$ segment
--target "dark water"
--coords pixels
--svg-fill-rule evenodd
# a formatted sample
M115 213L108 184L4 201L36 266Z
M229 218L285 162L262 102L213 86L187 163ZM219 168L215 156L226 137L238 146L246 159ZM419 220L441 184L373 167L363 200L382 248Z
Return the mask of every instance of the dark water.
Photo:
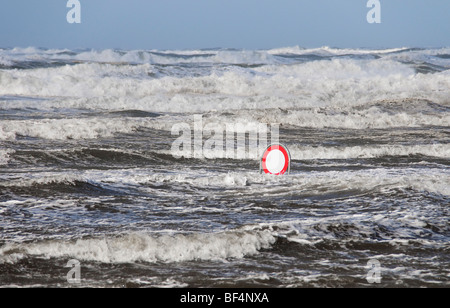
M73 51L30 49L0 49L0 285L26 287L352 287L450 287L450 226L449 222L450 186L450 83L448 49L344 50L327 48L307 50L297 48L263 51L220 50L174 51ZM172 135L173 126L184 122L194 137L195 117L202 116L202 128L208 124L221 125L225 123L279 125L279 140L291 150L291 174L282 176L260 174L258 158L223 158L221 150L208 157L177 158L173 155L172 146L179 135ZM79 285L67 282L68 260L78 260L81 268ZM375 269L367 264L376 261Z

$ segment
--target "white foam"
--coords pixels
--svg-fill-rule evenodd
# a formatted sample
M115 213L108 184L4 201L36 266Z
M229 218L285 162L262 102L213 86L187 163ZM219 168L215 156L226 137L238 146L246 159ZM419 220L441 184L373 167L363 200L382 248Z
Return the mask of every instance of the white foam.
M121 118L117 119L105 118L84 118L80 119L56 119L34 120L8 120L0 122L0 140L10 140L15 139L18 135L23 136L38 138L55 140L76 139L94 139L104 137L110 137L117 133L130 133L134 131L139 127L148 125L149 120L134 118Z
M419 168L377 168L365 170L351 171L303 172L301 163L291 166L291 174L286 176L270 176L258 173L258 162L255 161L255 171L237 170L226 172L207 170L200 171L187 169L161 172L144 168L118 170L98 171L94 170L65 173L42 172L22 173L18 179L14 174L4 175L0 178L2 186L20 186L27 187L37 184L87 182L102 186L113 186L115 190L124 187L131 187L142 190L151 190L147 184L161 183L167 185L186 184L201 188L219 187L247 191L251 193L262 193L276 191L282 187L285 192L291 190L297 193L316 194L323 194L325 188L329 192L351 189L367 191L397 188L411 188L421 191L450 195L450 175L447 170L440 168L431 168L424 165ZM294 160L335 159L362 158L371 158L388 155L397 156L416 154L446 158L450 157L450 146L445 144L433 144L433 145L399 146L383 146L362 148L358 147L347 147L339 148L291 146L289 149ZM197 192L208 195L210 191L201 189ZM171 154L162 151L159 153ZM225 195L228 190L223 191Z
M153 50L115 50L111 49L99 50L87 50L74 52L66 49L61 50L55 49L46 50L33 47L27 48L15 48L11 50L0 50L0 57L8 60L25 61L45 61L60 60L78 62L118 63L149 64L156 64L169 65L193 63L206 63L213 64L217 63L230 64L266 64L279 62L270 52L263 50L171 50L167 51Z
M335 59L331 60L314 61L290 65L268 65L254 69L256 71L280 75L287 77L293 77L316 81L324 78L336 80L345 79L359 79L396 76L413 76L415 73L414 69L402 63L390 60L365 60L343 59Z
M268 65L253 69L232 68L205 76L195 77L191 76L152 78L147 75L155 69L149 64L131 66L127 65L121 66L105 64L91 63L45 69L0 71L0 95L7 95L52 98L62 98L41 103L44 105L52 105L64 108L105 109L109 110L136 109L158 112L198 112L245 109L297 108L340 107L358 106L382 100L415 98L420 99L428 99L437 103L448 104L450 95L450 77L448 73L416 74L412 67L392 60L371 60L335 59L287 65ZM27 102L20 102L25 107Z
M398 156L421 155L446 158L450 157L450 144L429 144L427 145L388 145L366 146L340 147L313 147L293 145L289 149L294 160L335 159L364 158L373 158L385 156Z
M15 152L14 150L6 149L0 149L0 165L4 165L9 163L10 159L10 155L14 153ZM1 130L0 132L1 134Z
M251 64L249 65L258 64L270 64L279 63L279 60L275 59L273 55L265 51L242 50L238 51L228 51L220 50L214 58L214 61L217 62L231 64Z
M0 263L14 263L27 256L36 256L46 258L70 257L83 261L93 261L111 263L154 262L176 262L200 260L226 260L232 258L240 258L256 254L263 248L269 248L275 241L274 235L267 231L244 231L236 230L217 233L200 233L167 235L129 234L118 237L85 239L74 241L53 240L24 244L8 243L0 248Z
M410 145L395 145L397 144L387 145L359 146L303 146L296 144L288 145L292 160L339 159L375 158L387 156L399 156L420 155L432 157L448 159L450 156L450 144L442 144L434 143L432 144ZM214 149L203 149L203 157L207 159L218 159L225 158L227 155L224 150ZM242 156L238 156L239 153L235 153L235 159L258 159L262 154L253 149L251 151L246 147L240 150ZM161 152L168 155L181 155L181 153L174 153L170 151ZM299 137L298 142L301 143L301 138ZM192 157L194 155L188 152Z
M43 49L32 47L23 48L17 47L12 49L0 49L0 59L4 59L6 66L11 66L15 64L15 63L31 61L44 61L51 60L53 57L58 58L58 55L67 52L72 52L67 49L62 50L54 49Z
M13 64L13 62L9 59L0 55L0 66L7 66L5 67L12 66Z
M266 176L253 177L247 182L250 187L258 183L264 184L264 189L276 191L280 188L278 185L285 185L289 184L289 189L300 193L321 195L326 191L330 192L337 191L344 191L348 189L364 191L381 191L400 188L405 189L412 188L421 191L427 191L444 195L450 195L450 174L439 169L409 170L405 169L393 170L392 169L376 169L357 171L346 171L312 172L307 175L298 171L294 171L291 175L282 177L275 178ZM269 184L275 185L272 188Z
M258 173L257 164L255 164L255 171L251 172L245 171L223 172L179 170L175 173L167 172L158 172L154 170L142 169L106 171L91 171L83 173L83 178L89 182L100 183L114 183L114 185L132 186L146 189L148 183L176 184L181 183L201 187L226 187L258 194L273 191L277 191L282 187L284 191L294 191L298 193L316 194L321 195L325 189L330 192L350 189L368 191L398 188L413 188L418 190L450 195L450 174L446 170L429 168L405 169L397 169L383 168L353 171L302 172L301 165L296 169L291 169L291 174L286 176L272 176ZM208 190L203 192L208 195Z
M448 69L450 66L450 62L448 58L443 58L439 56L443 55L447 56L450 55L450 48L441 48L439 49L431 49L411 50L407 52L395 53L384 56L385 59L391 59L397 61L407 62L421 64L426 64L426 63L434 65L438 65Z
M141 172L137 171L132 174L125 174L121 175L127 184L134 184L132 185L150 183L185 183L203 187L210 187L214 186L225 187L244 187L248 185L250 173L237 173L233 172L225 173L201 173L183 172L181 171L176 174L172 173L162 173L154 172L150 175L147 171ZM112 175L110 181L117 177L117 175Z
M391 210L381 212L375 215L370 211L351 212L337 210L336 215L313 215L309 218L248 225L234 230L206 233L188 233L182 234L171 231L167 233L140 233L124 234L117 237L85 238L74 241L58 239L25 243L7 243L0 248L0 263L15 263L26 257L57 258L75 258L79 260L112 263L149 262L177 262L201 260L226 260L232 258L238 259L258 254L260 250L270 248L280 236L301 245L314 245L326 239L335 239L339 234L340 226L350 226L345 231L346 239L369 239L374 232L374 226L385 226L389 232L377 236L377 242L380 236L390 245L409 244L409 239L413 238L425 245L438 245L441 237L431 241L427 238L417 239L415 233L425 229L430 216L425 214L433 205L424 204L420 201L412 201L406 205L392 206ZM291 175L283 177L260 175L255 172L232 172L225 174L218 172L181 171L176 173L159 173L154 170L144 169L99 171L93 170L81 171L76 175L72 175L72 179L79 178L89 182L104 183L117 187L121 185L133 185L139 189L149 189L147 183L162 183L166 185L182 183L200 187L225 187L229 189L213 190L215 197L225 194L244 194L253 195L290 196L290 192L310 197L315 195L322 196L326 193L340 192L350 190L357 196L357 190L363 195L369 191L389 194L393 190L412 189L450 196L450 175L447 170L428 168L380 168L367 170L345 171L309 172L294 171ZM53 173L33 174L27 184L64 180L61 174ZM447 225L446 217L438 217L434 222L443 226ZM198 189L197 194L211 194L211 189ZM75 206L76 202L67 202L60 206ZM12 201L4 206L16 205L23 201ZM337 233L330 231L329 226L337 226Z
M401 110L384 110L385 106L381 103L378 107L376 104L361 107L343 107L305 108L298 110L294 109L282 110L284 109L248 110L236 110L234 116L213 115L203 120L204 126L208 123L216 123L222 125L232 120L237 123L260 123L290 125L298 127L321 128L367 129L375 129L430 126L450 126L450 113L443 113L433 112L427 113L415 108L412 102L405 102Z
M310 54L326 56L345 55L385 54L394 53L408 50L409 48L405 47L401 48L379 49L360 49L338 48L333 48L328 46L324 46L319 48L304 48L297 46L292 47L275 48L267 51L272 54L280 54L303 55L308 55Z
M11 187L15 186L20 187L28 187L36 185L40 185L62 183L74 183L77 181L84 181L87 179L80 173L75 172L67 173L41 172L34 172L32 173L26 173L18 175L11 173L7 174L3 174L0 178L0 182L1 186L7 187Z

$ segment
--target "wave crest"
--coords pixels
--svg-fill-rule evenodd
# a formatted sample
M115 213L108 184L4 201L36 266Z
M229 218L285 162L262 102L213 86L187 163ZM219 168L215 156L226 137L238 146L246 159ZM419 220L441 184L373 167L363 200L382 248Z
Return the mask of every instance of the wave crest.
M118 237L82 239L71 241L53 240L34 243L7 244L0 248L0 261L12 263L25 257L32 256L47 258L57 258L68 257L86 261L92 261L110 263L155 262L178 262L200 260L224 260L232 258L241 258L252 255L257 254L260 249L269 248L275 241L275 237L268 231L250 231L237 230L217 233L201 233L166 235L154 235L133 233Z

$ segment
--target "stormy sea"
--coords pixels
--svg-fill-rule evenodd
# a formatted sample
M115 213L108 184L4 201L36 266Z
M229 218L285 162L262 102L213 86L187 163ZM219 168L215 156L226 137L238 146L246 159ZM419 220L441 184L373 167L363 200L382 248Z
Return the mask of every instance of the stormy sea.
M296 46L265 50L217 49L187 50L114 50L22 48L0 48L0 287L32 287L263 288L344 287L450 287L450 48L342 49L327 47L311 49ZM280 176L260 172L261 147L250 146L270 143L273 126L277 128L278 141L290 149L290 172ZM261 125L268 127L266 139L250 130ZM235 155L242 146L256 155ZM238 142L239 135L245 137L243 144ZM225 127L234 127L231 135Z

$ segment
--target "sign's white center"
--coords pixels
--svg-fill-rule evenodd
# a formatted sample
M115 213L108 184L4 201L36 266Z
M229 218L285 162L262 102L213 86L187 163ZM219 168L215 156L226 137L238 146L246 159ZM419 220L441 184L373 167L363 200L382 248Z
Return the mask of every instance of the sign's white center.
M285 165L285 157L282 151L278 150L273 150L267 155L266 160L266 167L269 172L273 174L276 174L282 171Z

